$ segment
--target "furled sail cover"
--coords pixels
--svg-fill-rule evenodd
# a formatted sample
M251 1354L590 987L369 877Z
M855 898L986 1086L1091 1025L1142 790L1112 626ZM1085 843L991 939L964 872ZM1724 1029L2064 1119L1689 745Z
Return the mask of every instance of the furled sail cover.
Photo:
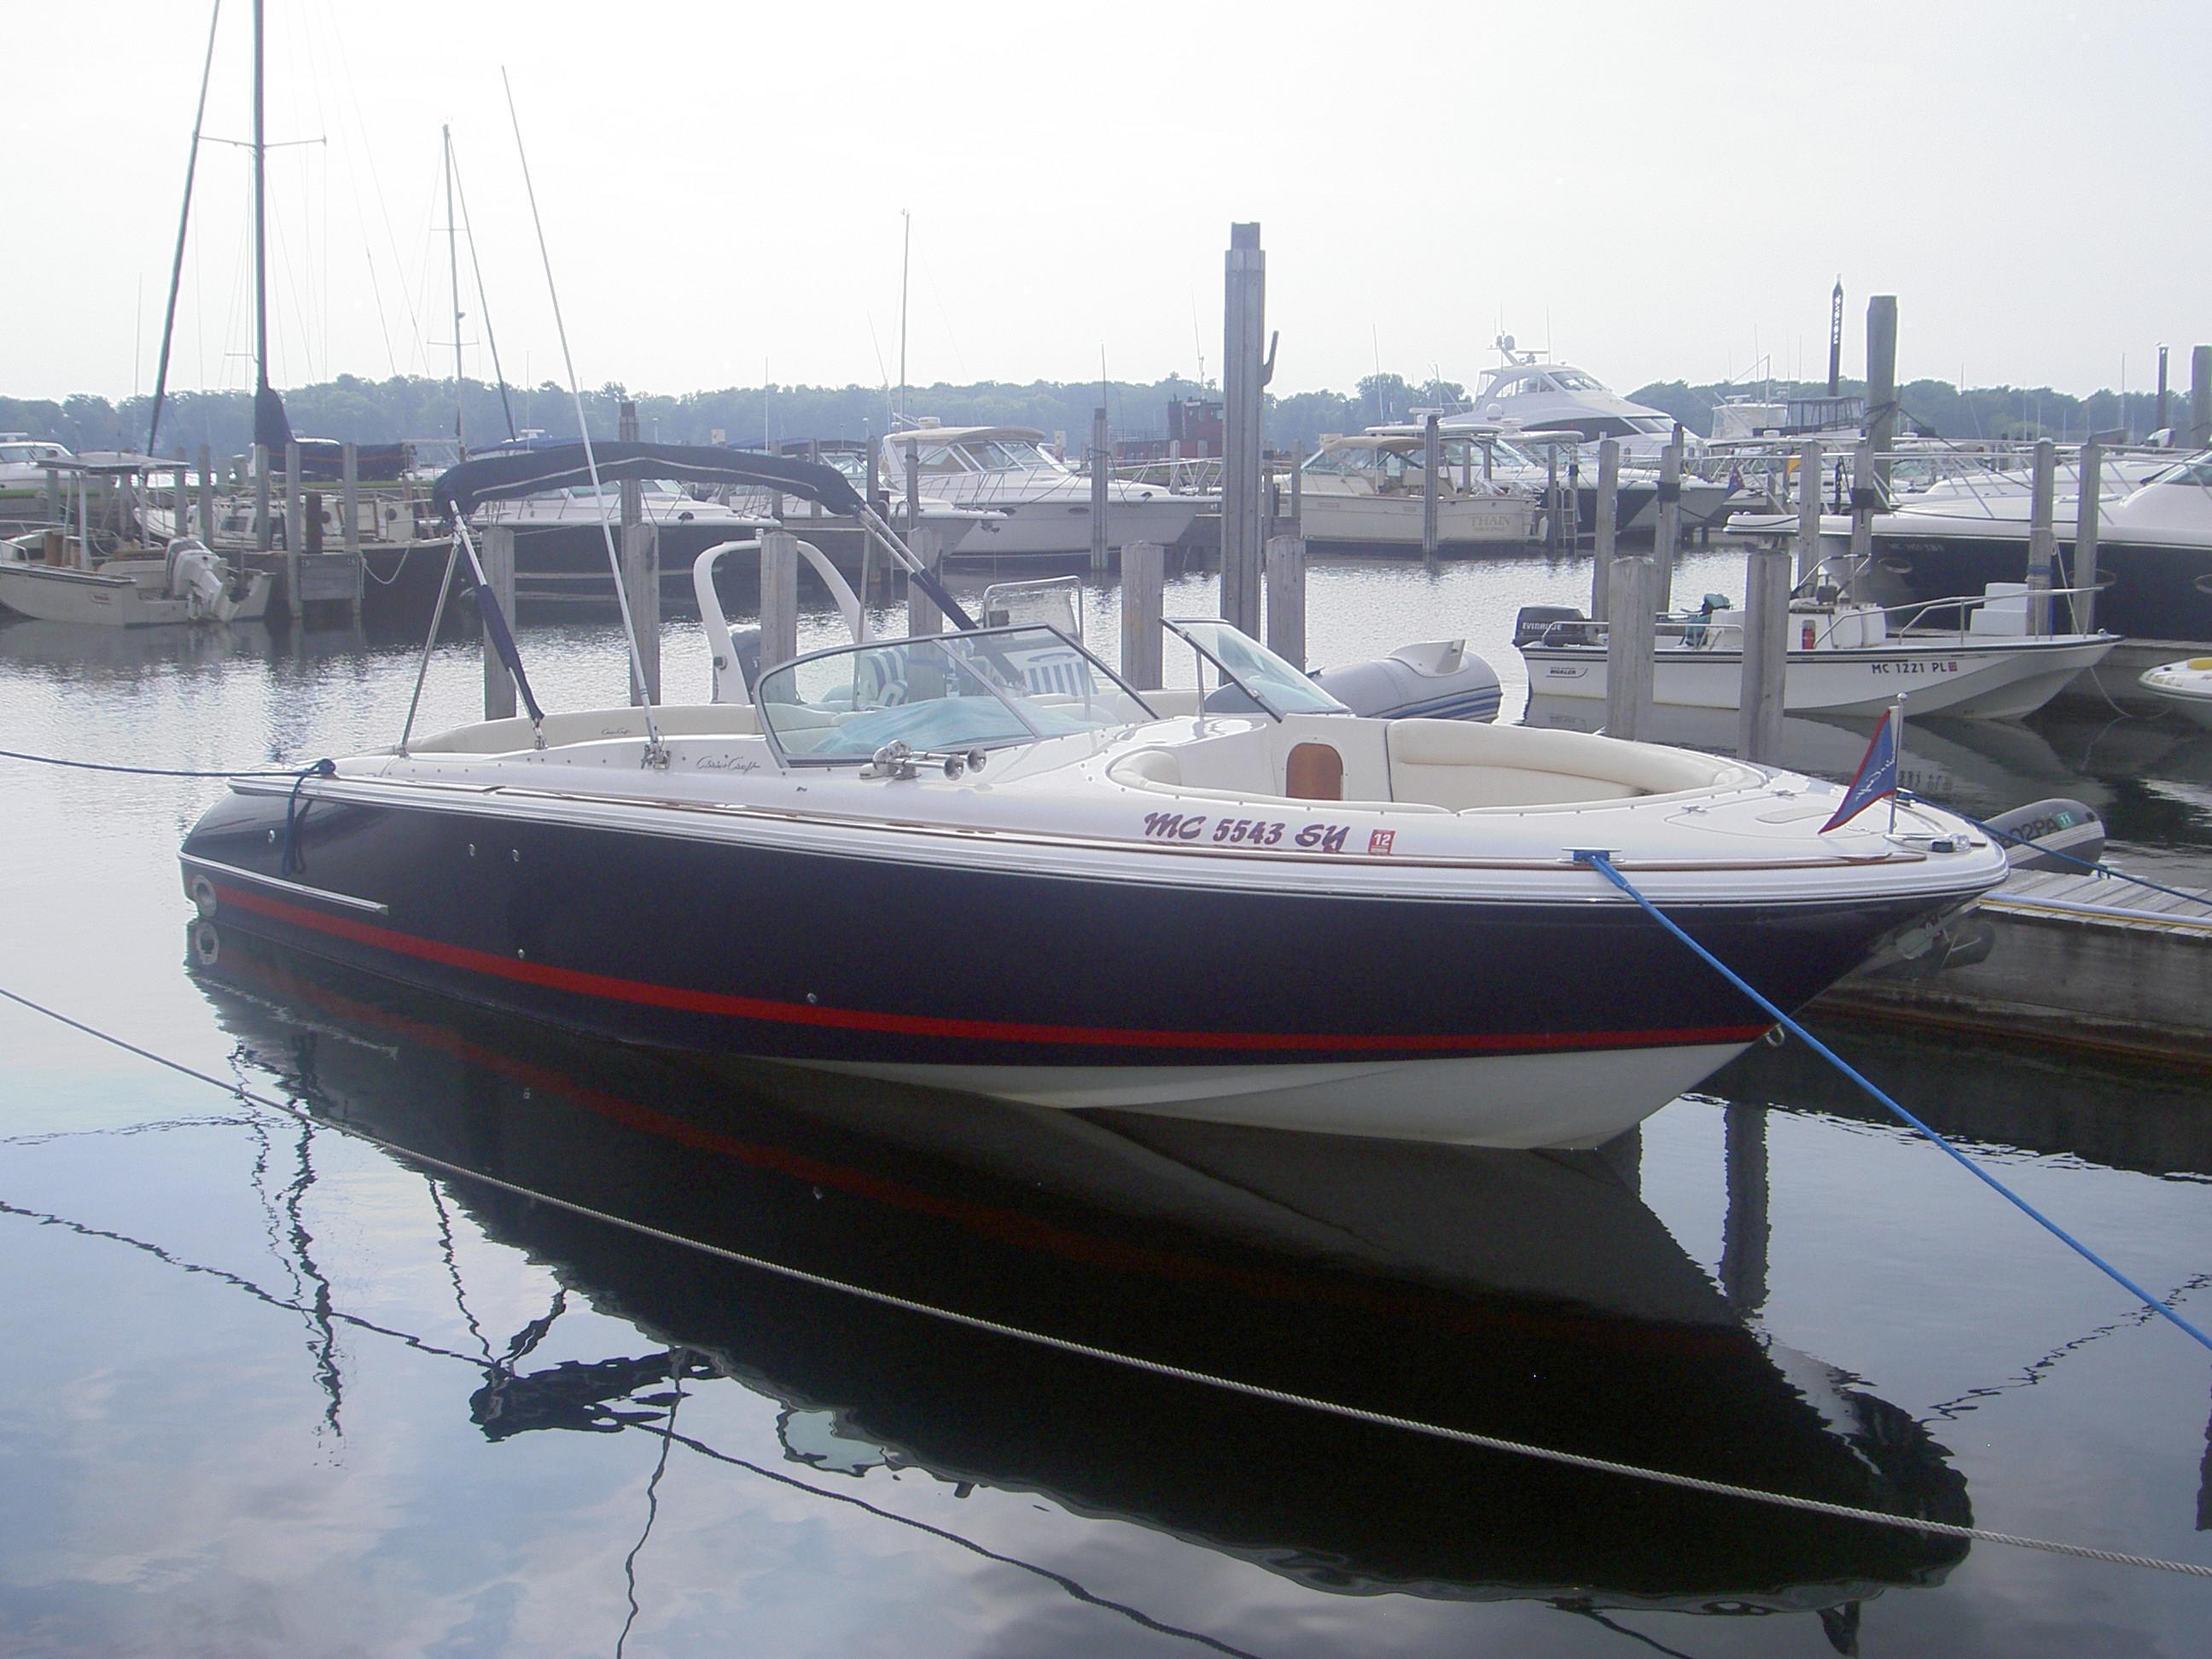
M857 514L864 504L845 476L830 466L794 459L719 447L610 441L591 447L600 483L608 486L631 480L667 479L696 485L764 488L820 503L835 514ZM434 486L434 501L441 513L466 517L484 501L591 486L592 471L583 444L573 443L484 456L462 463L442 474Z

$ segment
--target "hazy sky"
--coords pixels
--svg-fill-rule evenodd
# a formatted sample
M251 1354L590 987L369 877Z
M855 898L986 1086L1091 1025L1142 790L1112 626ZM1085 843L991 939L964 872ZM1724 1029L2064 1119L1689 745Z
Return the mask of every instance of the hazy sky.
M1218 374L1228 225L1258 219L1269 262L1268 325L1282 332L1277 389L1349 388L1373 367L1471 380L1501 325L1626 389L1653 379L1718 380L1770 356L1777 374L1824 374L1829 289L1846 284L1846 371L1860 369L1866 296L1900 297L1900 374L2092 389L2150 384L2162 340L2185 383L2188 345L2212 338L2212 227L2203 203L2212 140L2212 5L1899 4L1215 4L626 3L267 0L268 120L270 155L272 378L284 386L339 374L450 373L452 331L439 128L452 124L492 327L510 380L563 376L501 76L510 76L579 377L653 392L775 382L875 385L898 377L902 211L913 215L906 355L910 381L1085 378ZM210 8L191 0L108 0L96 8L16 8L10 15L8 324L0 338L0 394L150 391ZM170 383L186 388L251 385L246 152L204 143ZM251 0L226 0L205 131L234 140L250 132ZM468 374L491 374L464 243Z

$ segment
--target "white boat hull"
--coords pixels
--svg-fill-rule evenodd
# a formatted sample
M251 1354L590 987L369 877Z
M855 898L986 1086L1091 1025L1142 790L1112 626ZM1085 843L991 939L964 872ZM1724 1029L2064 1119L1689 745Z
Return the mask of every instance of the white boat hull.
M831 1064L823 1069L1066 1109L1110 1109L1186 1120L1509 1149L1589 1147L1606 1142L1648 1116L1655 1091L1679 1096L1729 1061L1748 1044L1718 1044L1549 1055L1504 1055L1337 1066L990 1067Z
M257 620L265 613L270 581L265 574L254 576L246 597L228 617L185 598L170 597L128 575L9 561L0 563L0 607L33 619L70 624L127 628ZM149 564L158 578L162 561L139 562Z
M1091 546L1091 507L1088 498L1063 495L1026 501L980 501L966 504L986 514L959 546L957 556L963 560L1028 557L1069 557L1088 554ZM1109 501L1107 516L1109 545L1117 548L1139 541L1172 546L1188 532L1206 500L1199 497L1160 495L1151 499Z
M1417 496L1334 495L1309 488L1302 492L1299 507L1301 526L1308 544L1338 544L1354 546L1420 549L1424 535L1424 502ZM1438 542L1443 547L1522 544L1532 538L1535 515L1534 504L1517 496L1492 498L1440 500L1437 505Z
M1917 644L1903 638L1866 649L1790 652L1784 692L1786 713L1856 715L1880 714L1903 696L1908 712L1992 719L2020 718L2041 708L2078 674L2102 659L2118 641L2108 635ZM1738 708L1742 697L1742 654L1734 649L1677 648L1654 653L1654 702L1661 705L1712 708ZM1603 699L1607 694L1607 661L1603 649L1525 647L1531 696Z

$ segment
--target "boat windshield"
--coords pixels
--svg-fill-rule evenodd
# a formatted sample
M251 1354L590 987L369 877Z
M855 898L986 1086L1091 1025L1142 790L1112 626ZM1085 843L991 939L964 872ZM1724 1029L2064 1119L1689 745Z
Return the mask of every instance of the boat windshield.
M1220 677L1223 684L1204 702L1209 712L1240 712L1255 708L1279 720L1288 713L1351 713L1349 709L1285 659L1228 623L1217 619L1166 620L1163 626L1190 644Z
M1099 661L1056 629L1024 626L922 637L816 653L763 676L757 693L762 727L787 759L802 763L869 761L882 746L898 741L918 753L998 748L1152 720L1153 710Z
M2207 452L2155 476L2153 483L2189 484L2202 487L2212 487L2212 452Z

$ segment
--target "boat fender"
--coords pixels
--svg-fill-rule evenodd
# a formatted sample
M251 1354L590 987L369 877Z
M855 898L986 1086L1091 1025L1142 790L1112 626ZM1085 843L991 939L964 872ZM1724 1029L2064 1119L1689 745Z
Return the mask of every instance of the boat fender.
M2052 797L2022 805L1988 820L1986 826L2006 850L2008 864L2014 870L2079 870L2100 860L2106 842L2105 825L2094 809L2076 799Z

